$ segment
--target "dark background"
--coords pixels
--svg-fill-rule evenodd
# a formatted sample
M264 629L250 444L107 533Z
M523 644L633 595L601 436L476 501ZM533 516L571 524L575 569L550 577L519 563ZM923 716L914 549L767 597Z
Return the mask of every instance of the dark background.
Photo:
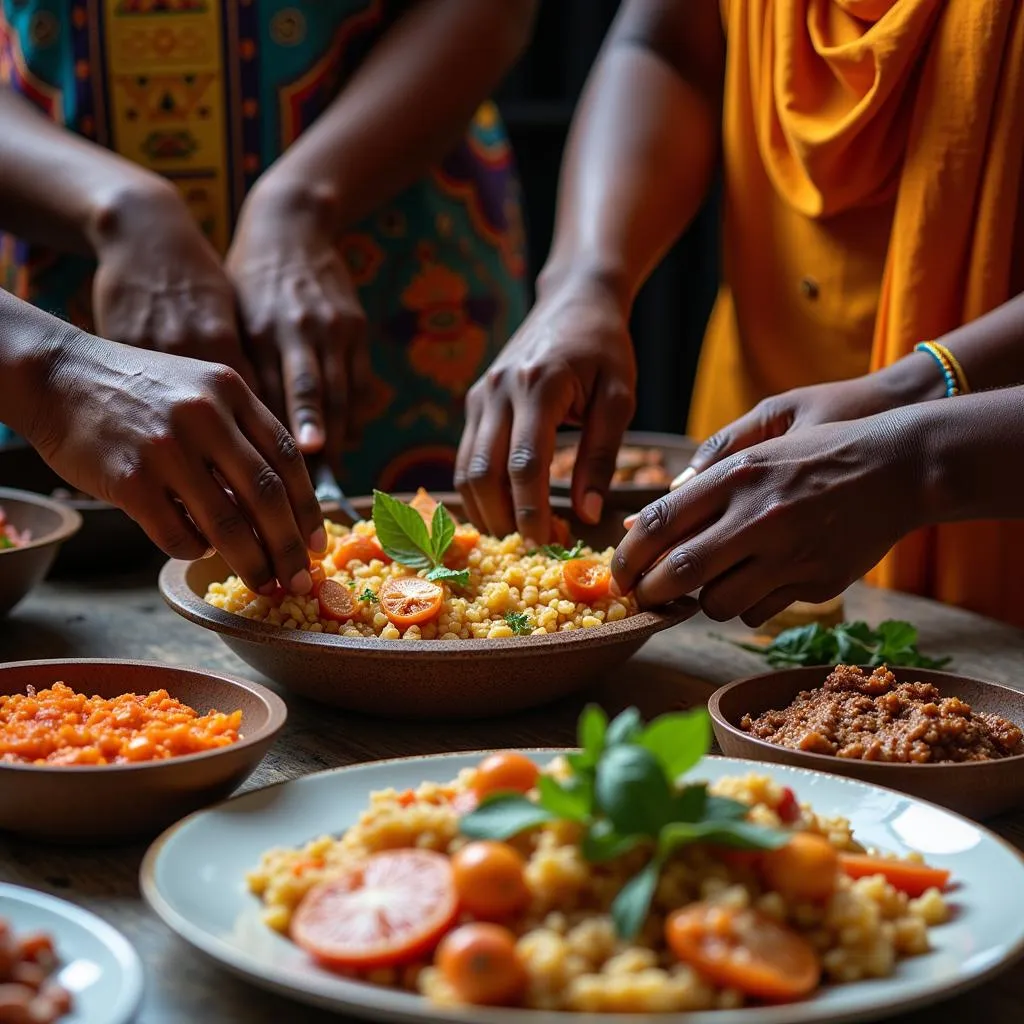
M550 245L560 160L575 103L617 9L619 0L541 0L531 47L500 89L498 101L513 144L522 179L531 261L531 278L541 269ZM633 424L636 429L684 432L701 337L715 295L718 263L717 202L713 199L647 283L635 304L633 332L639 367L638 410Z

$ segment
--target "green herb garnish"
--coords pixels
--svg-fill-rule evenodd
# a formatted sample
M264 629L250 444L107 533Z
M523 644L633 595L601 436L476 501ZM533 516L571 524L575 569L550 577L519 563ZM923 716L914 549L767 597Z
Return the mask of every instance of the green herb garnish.
M561 561L566 561L579 558L584 548L584 543L579 539L572 549L568 550L559 544L544 545L542 549L549 557Z
M378 596L367 586L359 596L357 600L373 604L378 603Z
M12 540L4 534L0 534L0 549L7 549L12 548L15 546Z
M931 669L940 669L952 660L948 657L936 659L925 656L918 649L918 630L910 623L889 619L873 629L861 621L845 623L829 628L816 623L790 629L779 634L771 644L765 646L729 641L742 649L763 656L773 668L842 664L878 667L882 665Z
M378 539L385 553L393 560L410 569L427 570L426 578L433 581L444 581L463 586L469 582L469 570L450 570L443 563L443 558L451 543L455 532L455 523L442 504L436 505L429 532L423 519L415 509L383 492L375 490L372 516Z
M504 620L516 635L522 636L532 634L532 627L530 623L529 617L526 613L509 611L504 616Z
M586 860L601 863L642 847L650 852L648 862L621 890L610 907L617 935L625 940L633 938L645 922L663 865L678 847L692 843L708 843L742 849L777 849L789 840L789 832L756 825L748 820L749 807L744 803L709 795L706 783L681 781L705 756L711 744L710 721L704 709L663 715L644 726L638 709L630 707L609 722L603 709L592 704L583 711L578 724L579 751L567 756L571 775L563 781L544 774L538 780L536 800L516 794L497 794L460 819L461 832L469 838L506 840L523 831L553 820L570 820L583 826L581 851Z

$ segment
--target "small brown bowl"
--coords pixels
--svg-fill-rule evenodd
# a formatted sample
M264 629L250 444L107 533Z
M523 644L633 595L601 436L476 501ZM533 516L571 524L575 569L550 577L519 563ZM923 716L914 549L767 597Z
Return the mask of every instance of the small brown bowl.
M118 507L71 491L68 485L51 469L34 449L22 442L0 446L0 479L11 486L47 496L79 513L82 518L82 527L59 551L51 572L52 577L72 577L109 574L155 563L159 551L140 526Z
M288 713L284 701L263 686L218 672L127 660L80 659L18 662L0 665L0 695L24 693L29 684L40 690L60 681L79 692L110 698L129 692L143 694L162 689L201 713L243 711L238 742L215 750L157 761L103 766L50 766L0 762L0 829L44 841L66 843L109 843L152 836L185 815L224 798L252 774L284 724Z
M78 512L60 503L29 492L0 487L0 503L10 523L19 531L29 530L30 542L22 547L0 549L0 616L6 614L46 577L62 544L75 534L82 526L82 519Z
M805 667L771 672L735 681L717 690L707 702L716 738L725 756L786 764L851 777L896 790L936 803L976 820L987 818L1024 805L1024 755L986 761L959 763L911 764L859 760L799 751L760 740L739 727L745 713L755 717L768 710L787 708L800 692L820 687L830 672L830 667ZM952 673L896 667L892 671L899 682L920 681L935 685L943 697L959 697L977 711L994 713L1024 727L1024 693L999 685Z
M630 483L615 484L610 490L606 502L606 507L625 513L637 512L669 491L669 482L686 469L698 447L697 442L684 435L637 431L632 431L625 434L622 445L626 447L657 449L662 453L664 465L669 481L662 487ZM570 431L558 434L556 445L557 450L575 447L579 442L580 432ZM550 485L552 494L561 497L569 497L571 481L553 478Z
M210 583L225 580L232 572L219 556L193 562L169 561L160 573L159 585L163 597L173 610L195 624L216 632L237 655L268 678L315 701L369 714L425 718L484 717L504 714L547 703L581 688L598 674L626 661L653 635L691 616L692 611L642 612L615 623L540 637L409 642L299 632L252 621L209 605L203 600ZM461 500L453 494L437 496L455 516L463 514ZM351 499L357 510L368 517L373 499L364 497ZM574 532L587 541L587 527L573 523ZM567 515L563 502L556 509Z

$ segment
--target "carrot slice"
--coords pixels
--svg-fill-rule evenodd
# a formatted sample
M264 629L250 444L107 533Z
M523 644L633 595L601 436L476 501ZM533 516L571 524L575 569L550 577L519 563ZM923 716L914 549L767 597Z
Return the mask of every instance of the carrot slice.
M564 562L562 567L563 581L567 592L576 601L587 602L603 598L609 593L611 574L608 566L593 558L579 558Z
M477 546L481 536L478 530L470 525L460 525L456 529L450 545L444 557L444 564L449 568L465 568L470 552Z
M815 990L820 982L821 966L817 953L805 939L790 929L757 912L704 903L695 903L673 912L666 921L665 932L667 943L678 958L718 985L736 989L754 998L777 1002L789 1002L803 998Z
M839 858L841 870L853 879L882 875L895 888L912 897L920 896L929 889L934 888L942 891L948 886L951 872L914 863L870 856L865 854L842 853Z
M408 505L418 512L430 531L432 525L433 517L438 504L431 494L421 487ZM458 526L458 520L448 510L453 522Z
M392 560L385 554L379 540L375 537L353 533L340 538L334 549L334 564L340 568L348 566L351 562L356 561L367 564L375 559L387 564Z
M350 621L357 611L355 601L350 590L333 579L325 579L315 590L321 616L340 622Z
M405 628L430 621L440 613L444 594L442 587L435 583L419 576L390 577L381 587L378 597L381 608L392 623L401 628Z

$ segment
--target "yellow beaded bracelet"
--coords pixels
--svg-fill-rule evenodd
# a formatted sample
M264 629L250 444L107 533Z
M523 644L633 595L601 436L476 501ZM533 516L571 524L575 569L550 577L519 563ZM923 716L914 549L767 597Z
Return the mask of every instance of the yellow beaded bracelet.
M934 341L917 343L914 350L927 353L938 363L946 385L946 397L952 397L969 393L970 389L961 364L947 347Z

